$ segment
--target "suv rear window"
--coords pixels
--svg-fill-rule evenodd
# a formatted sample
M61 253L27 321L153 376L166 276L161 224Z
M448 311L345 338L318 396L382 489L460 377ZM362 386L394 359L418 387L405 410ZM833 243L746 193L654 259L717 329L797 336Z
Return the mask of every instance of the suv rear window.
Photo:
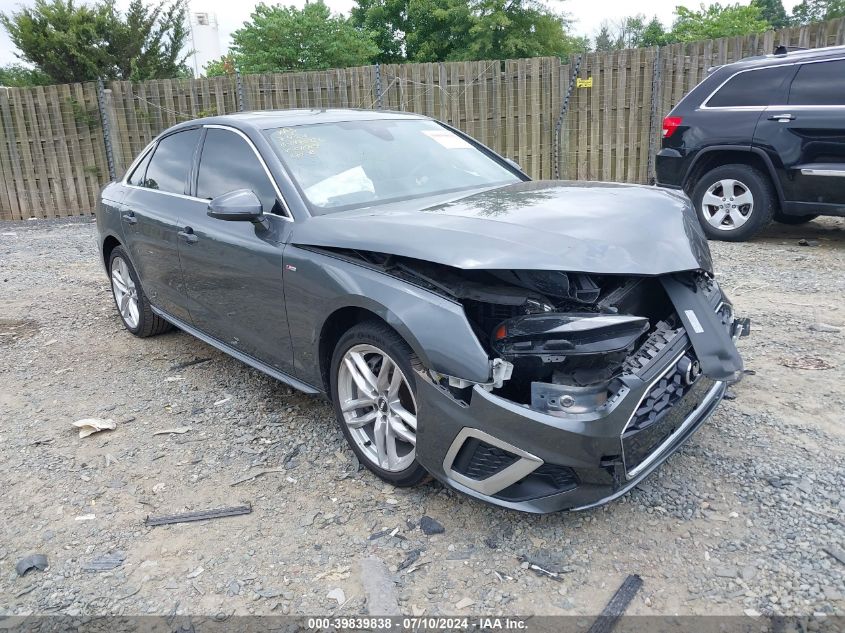
M766 68L739 73L726 82L706 103L706 107L732 107L755 106L767 106L776 102L781 96L779 91L786 77L791 74L793 67L789 66L780 66L771 68Z
M792 83L788 103L794 105L845 105L845 60L811 63L802 65Z

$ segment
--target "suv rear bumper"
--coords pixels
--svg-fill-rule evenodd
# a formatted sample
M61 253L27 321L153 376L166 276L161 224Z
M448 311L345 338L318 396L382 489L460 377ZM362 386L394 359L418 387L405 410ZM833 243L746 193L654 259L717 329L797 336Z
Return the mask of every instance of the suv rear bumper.
M677 189L682 189L687 167L687 157L676 149L670 148L663 148L657 152L655 160L655 167L656 183L661 186Z

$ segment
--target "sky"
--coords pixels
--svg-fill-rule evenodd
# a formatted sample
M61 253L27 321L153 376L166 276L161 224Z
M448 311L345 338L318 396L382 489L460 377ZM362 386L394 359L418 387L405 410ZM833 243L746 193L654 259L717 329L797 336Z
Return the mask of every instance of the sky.
M639 4L626 0L550 0L546 3L557 11L567 13L572 21L572 33L593 37L604 20L612 20L642 12L649 18L655 15L667 26L671 24L675 7L681 5L695 9L701 4L701 0L653 0ZM190 0L191 11L217 13L221 39L221 51L227 48L230 34L247 20L256 2L249 0L234 3L230 0ZM0 65L16 61L13 47L5 30L0 27ZM0 12L7 13L20 7L33 5L35 0L0 0ZM333 11L347 13L354 4L354 0L324 0ZM302 7L306 0L281 0L280 4L295 4ZM788 13L799 0L784 0L784 5ZM129 0L118 0L118 5L125 8ZM269 4L273 4L275 0L264 0Z

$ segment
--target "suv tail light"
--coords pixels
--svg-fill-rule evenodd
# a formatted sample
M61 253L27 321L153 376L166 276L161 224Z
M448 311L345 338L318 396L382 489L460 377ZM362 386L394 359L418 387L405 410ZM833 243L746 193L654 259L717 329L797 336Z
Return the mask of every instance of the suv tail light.
M678 117L666 116L663 120L662 134L663 138L668 138L672 136L676 130L682 123L682 118Z

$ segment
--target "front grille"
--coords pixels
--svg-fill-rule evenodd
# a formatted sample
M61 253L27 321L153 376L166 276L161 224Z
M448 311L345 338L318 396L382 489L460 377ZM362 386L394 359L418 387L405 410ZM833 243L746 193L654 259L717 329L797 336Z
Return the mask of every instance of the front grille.
M699 400L713 383L710 379L700 376L691 382L686 379L686 374L678 361L669 372L653 384L633 415L622 436L622 442L625 466L628 471L635 469L642 462L681 426L689 414L698 406ZM690 349L685 357L690 360L695 360Z
M517 455L486 443L479 439L470 437L464 442L453 463L452 469L465 476L480 481L486 479L508 467L519 459Z

